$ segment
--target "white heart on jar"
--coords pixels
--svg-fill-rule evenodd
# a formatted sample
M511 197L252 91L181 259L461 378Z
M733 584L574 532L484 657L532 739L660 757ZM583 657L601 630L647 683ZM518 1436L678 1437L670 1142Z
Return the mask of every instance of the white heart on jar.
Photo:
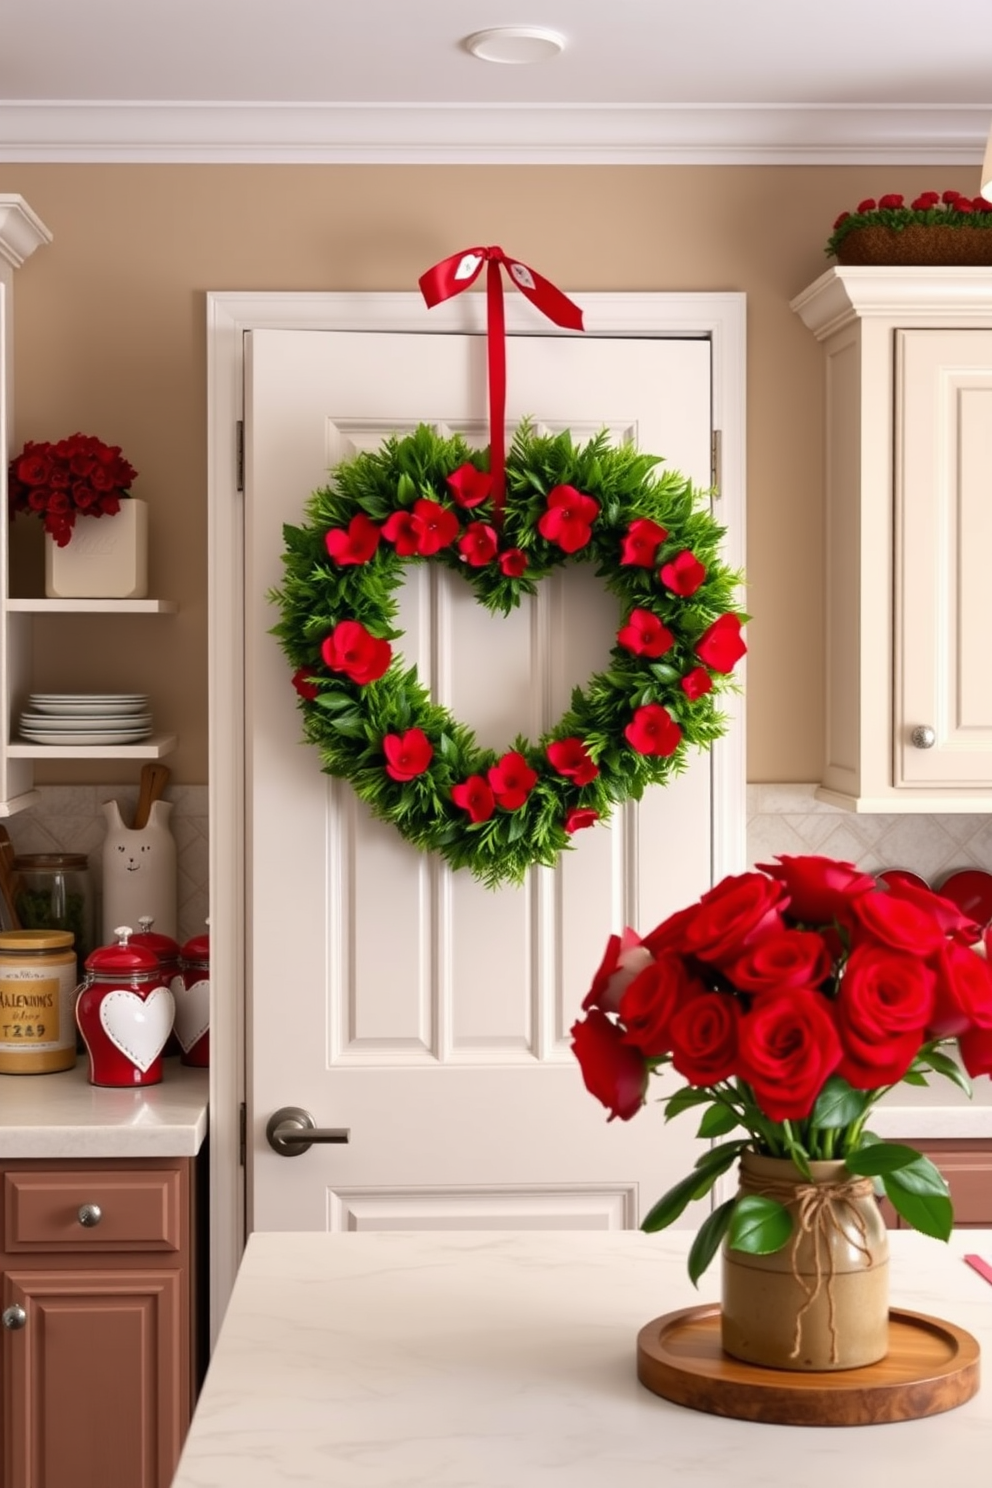
M111 1043L143 1073L147 1072L164 1047L173 1025L175 1003L171 992L163 987L157 987L145 999L130 991L118 990L108 992L100 1002L99 1015L101 1025Z
M190 987L181 986L176 989L175 1034L184 1052L188 1052L209 1027L210 979L196 980Z

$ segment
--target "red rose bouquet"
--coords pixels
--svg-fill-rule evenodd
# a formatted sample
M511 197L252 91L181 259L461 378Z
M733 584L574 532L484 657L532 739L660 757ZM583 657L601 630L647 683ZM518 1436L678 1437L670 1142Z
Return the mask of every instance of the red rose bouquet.
M930 1075L942 1075L971 1095L970 1076L992 1073L992 966L975 948L981 929L940 895L908 883L885 884L846 863L819 857L786 857L722 881L693 905L672 915L643 939L631 930L612 937L571 1035L586 1087L617 1117L629 1121L645 1102L651 1080L670 1066L684 1083L662 1099L666 1120L692 1108L701 1114L698 1136L718 1140L703 1153L692 1172L659 1200L641 1226L651 1232L670 1225L748 1150L790 1160L806 1176L812 1161L843 1160L851 1175L871 1178L911 1227L946 1240L954 1219L946 1183L933 1163L908 1146L879 1140L867 1126L873 1106L899 1082L925 1086ZM729 1200L713 1209L696 1236L689 1258L689 1275L696 1282L723 1243L758 1255L778 1250L789 1240L792 1220L775 1199L752 1195Z
M109 446L95 437L77 433L57 442L28 442L9 465L9 508L12 517L20 512L35 513L43 518L45 529L61 548L68 544L78 514L96 517L117 514L121 497L127 497L137 472L123 456L119 446Z

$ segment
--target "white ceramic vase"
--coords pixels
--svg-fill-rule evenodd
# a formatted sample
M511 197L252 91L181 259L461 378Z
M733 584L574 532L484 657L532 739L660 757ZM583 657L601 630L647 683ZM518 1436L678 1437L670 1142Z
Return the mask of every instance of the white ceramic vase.
M135 932L144 917L153 919L157 933L177 938L177 857L176 844L168 824L173 803L157 800L152 803L147 826L137 829L125 827L116 799L102 804L108 827L102 853L103 884L102 945L114 942L116 928L127 925Z
M118 513L110 516L77 515L68 545L60 548L50 535L45 535L45 593L50 598L141 598L147 596L147 504L139 498L123 498Z

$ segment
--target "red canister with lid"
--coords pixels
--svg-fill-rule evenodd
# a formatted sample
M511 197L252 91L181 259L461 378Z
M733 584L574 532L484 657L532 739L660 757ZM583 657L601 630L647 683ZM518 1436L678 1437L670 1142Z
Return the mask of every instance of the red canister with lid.
M76 1021L90 1057L90 1083L95 1085L135 1087L160 1083L163 1071L162 1052L173 1024L175 1005L171 991L163 985L158 959L151 949L131 943L131 927L117 927L115 944L95 949L85 961L86 974L76 1005Z
M142 946L152 951L158 959L163 985L172 992L174 1000L182 986L181 957L180 944L171 936L153 930L154 918L146 915L139 918L139 933L131 936L130 942L131 946ZM164 1058L182 1053L173 1026L163 1052Z
M209 969L210 957L209 934L203 933L188 940L182 947L180 961L182 972L182 985L176 989L175 1033L181 1048L181 1062L186 1066L209 1067L210 977Z

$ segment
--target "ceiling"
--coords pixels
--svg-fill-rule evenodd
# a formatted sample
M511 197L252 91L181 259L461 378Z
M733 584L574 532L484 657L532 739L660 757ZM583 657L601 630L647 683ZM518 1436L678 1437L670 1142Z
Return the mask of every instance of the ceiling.
M4 0L0 17L0 161L703 163L979 163L992 120L992 3L988 0L610 0L73 0ZM504 25L537 25L558 31L566 43L559 57L530 66L480 62L462 44L472 32Z

